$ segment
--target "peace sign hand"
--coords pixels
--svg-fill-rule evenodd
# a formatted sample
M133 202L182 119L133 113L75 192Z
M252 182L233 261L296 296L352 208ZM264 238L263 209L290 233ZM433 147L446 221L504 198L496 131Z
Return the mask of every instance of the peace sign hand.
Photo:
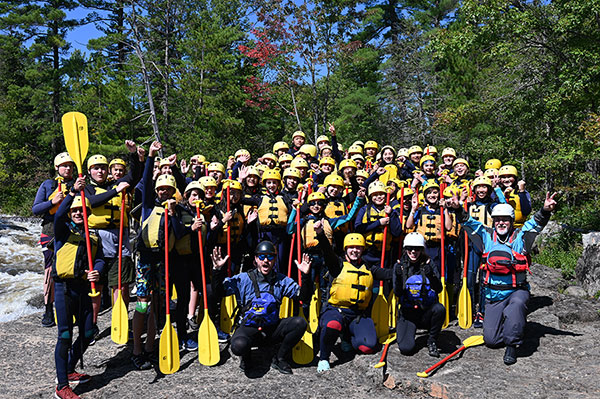
M555 192L552 194L549 192L546 193L546 198L545 200L543 209L548 212L552 212L554 211L557 204L557 202L554 197L558 194Z

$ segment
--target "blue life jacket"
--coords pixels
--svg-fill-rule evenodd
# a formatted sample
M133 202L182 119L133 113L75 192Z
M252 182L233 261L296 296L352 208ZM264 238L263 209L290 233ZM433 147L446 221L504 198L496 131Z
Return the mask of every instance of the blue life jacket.
M250 304L244 315L240 324L244 326L259 328L276 326L279 321L279 313L280 301L277 300L274 295L274 284L269 284L269 292L265 293L261 293L258 285L256 273L249 272L248 275L252 283L255 293L255 297Z
M431 287L429 279L422 272L421 274L411 275L406 281L404 285L404 294L402 298L402 306L408 306L416 308L426 308L434 304L438 301L438 296L434 290Z

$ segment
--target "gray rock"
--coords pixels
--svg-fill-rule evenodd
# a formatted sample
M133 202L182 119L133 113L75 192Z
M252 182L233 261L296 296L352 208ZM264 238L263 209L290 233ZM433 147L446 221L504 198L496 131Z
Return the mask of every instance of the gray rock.
M600 232L592 232L582 236L583 247L584 247L582 255L578 260L575 272L577 280L590 296L595 296L600 290Z
M570 286L565 290L565 294L581 298L585 298L589 296L588 295L587 291L580 286L574 285L575 286Z
M536 237L532 251L534 253L538 253L547 243L551 238L559 234L564 228L562 225L554 221L549 221L540 234Z

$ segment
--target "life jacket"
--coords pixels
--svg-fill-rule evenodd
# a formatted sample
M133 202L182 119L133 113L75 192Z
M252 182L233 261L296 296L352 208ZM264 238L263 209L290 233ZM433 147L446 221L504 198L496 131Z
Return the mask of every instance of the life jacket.
M48 200L52 200L59 192L58 187L59 186L57 178L53 180L52 186L53 192L48 196ZM65 196L68 194L69 188L63 180L60 185L61 186L61 190ZM56 204L48 211L50 215L54 215L58 209L60 205L60 202Z
M461 230L462 232L461 225L457 222L456 217L454 212L449 211L449 215L452 220L452 226L451 230L447 231L445 231L445 238L448 239L456 239L460 236Z
M484 286L497 290L504 290L517 288L525 284L526 274L530 267L531 261L529 255L516 252L512 248L512 243L514 239L521 230L517 229L511 235L507 243L499 243L496 231L493 232L493 238L491 246L482 256L482 262L481 269L485 271L484 282ZM494 284L490 283L490 274L505 276L508 278L501 278L506 282L502 284Z
M269 283L269 291L265 293L261 293L257 280L256 272L252 271L247 273L253 286L255 297L246 309L242 318L240 325L262 329L264 327L274 327L279 321L279 313L280 301L274 297L274 285Z
M71 232L67 240L60 249L57 249L52 272L53 277L59 279L77 279L82 278L89 266L87 253L86 238L79 233L74 232L71 226ZM98 247L99 240L96 234L90 231L90 242L92 258L95 258Z
M100 229L110 229L119 227L120 221L121 193L120 193L115 196L105 203L94 208L92 208L92 212L88 219L89 228ZM125 205L124 222L124 227L129 227L129 221L127 215L132 202L130 194L125 194ZM97 195L109 191L105 188L94 186L96 196Z
M527 218L523 215L521 207L520 199L519 194L513 191L506 200L514 209L515 214L514 225L515 229L523 226Z
M469 209L469 215L487 227L493 227L493 220L491 216L490 209L490 203L480 203L476 202L470 204Z
M161 249L164 249L164 215L165 211L164 207L155 205L151 213L142 223L142 227L141 236L144 246L148 249L158 253ZM175 237L171 228L169 228L169 251L173 250L175 243Z
M236 244L240 241L243 232L245 221L244 215L242 215L237 209L233 209L233 216L229 223L230 229L231 243ZM224 224L221 230L218 231L217 243L224 246L227 242L227 224Z
M347 215L348 211L346 204L343 200L335 198L331 198L327 203L325 207L324 212L325 216L330 219L341 217ZM349 232L351 223L346 223L343 225L336 229L342 232L345 233Z
M440 208L436 208L432 214L427 207L424 206L420 208L419 220L416 224L416 231L424 237L426 241L433 242L441 242L441 221Z
M281 195L277 195L273 197L269 195L264 195L258 207L258 216L261 226L283 226L287 224L288 210L286 205Z
M382 247L383 239L384 226L380 225L375 229L369 232L364 233L363 235L365 238L366 247L376 247L380 251ZM371 223L380 219L388 216L385 212L384 208L378 211L372 204L369 204L363 216L362 223L365 224ZM386 242L386 251L389 251L391 249L392 237L391 233L388 231Z
M432 305L438 301L438 295L431 287L429 279L424 274L422 270L420 274L416 274L407 278L404 285L404 294L401 300L401 306L419 308L425 308Z
M309 218L305 223L301 230L302 241L304 244L304 248L311 248L316 247L319 243L317 239L317 235L314 229L314 224L317 220L313 218ZM322 224L325 236L326 236L331 246L332 242L333 235L333 231L327 219L322 219Z
M198 243L197 232L191 232L176 240L175 243L175 249L178 255L190 255L198 251ZM186 228L190 228L193 223L196 216L192 210L183 208L179 215L181 221ZM201 228L203 243L206 243L207 225L205 222ZM204 219L201 213L201 218Z
M333 281L330 290L330 295L328 301L331 305L342 308L357 308L364 311L369 305L372 296L373 276L369 269L363 264L358 268L348 262L343 262L343 267L339 274Z

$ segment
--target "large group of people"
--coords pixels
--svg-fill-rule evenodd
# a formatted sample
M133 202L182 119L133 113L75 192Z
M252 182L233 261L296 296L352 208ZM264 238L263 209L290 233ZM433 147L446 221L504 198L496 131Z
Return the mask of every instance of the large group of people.
M91 377L75 369L87 347L98 338L97 316L102 306L102 296L89 297L90 287L99 292L111 292L116 303L119 288L127 308L131 291L135 290L132 325L132 365L138 370L149 370L157 360L155 339L165 319L165 251L169 260L169 280L178 295L171 303L180 350L198 350L197 329L204 310L200 298L206 299L209 316L216 326L219 342L229 342L232 353L240 357L240 369L247 371L254 367L251 348L278 345L271 366L283 374L292 374L292 350L307 334L315 336L314 352L318 354L317 373L330 371L330 355L339 339L342 352L375 353L394 333L401 354L409 355L418 350L415 341L416 328L426 328L428 355L440 357L437 341L446 318L455 316L463 272L470 297L473 328L483 328L485 343L491 347L505 346L504 362L509 365L517 361L517 346L522 343L529 295L527 280L532 239L544 227L556 205L554 195L547 194L542 209L532 215L531 198L515 167L490 158L480 169L448 147L439 152L433 145L397 148L372 141L357 141L345 148L337 142L335 128L330 124L329 135L319 136L313 146L302 131L292 133L292 144L281 141L274 144L271 152L257 156L241 148L223 164L199 154L180 161L175 154L160 158L162 143L153 141L148 150L126 140L127 159L111 159L97 153L86 160L87 177L74 176L75 164L67 152L55 156L56 177L42 182L31 210L42 217L42 236L45 270L43 326L59 326L56 350L57 398L78 398L70 386L88 381ZM386 322L383 327L380 306L373 306L379 296L387 297ZM73 326L78 325L78 338L73 342ZM231 298L238 304L233 309L225 303ZM450 299L439 299L443 290ZM209 282L203 286L202 272Z

